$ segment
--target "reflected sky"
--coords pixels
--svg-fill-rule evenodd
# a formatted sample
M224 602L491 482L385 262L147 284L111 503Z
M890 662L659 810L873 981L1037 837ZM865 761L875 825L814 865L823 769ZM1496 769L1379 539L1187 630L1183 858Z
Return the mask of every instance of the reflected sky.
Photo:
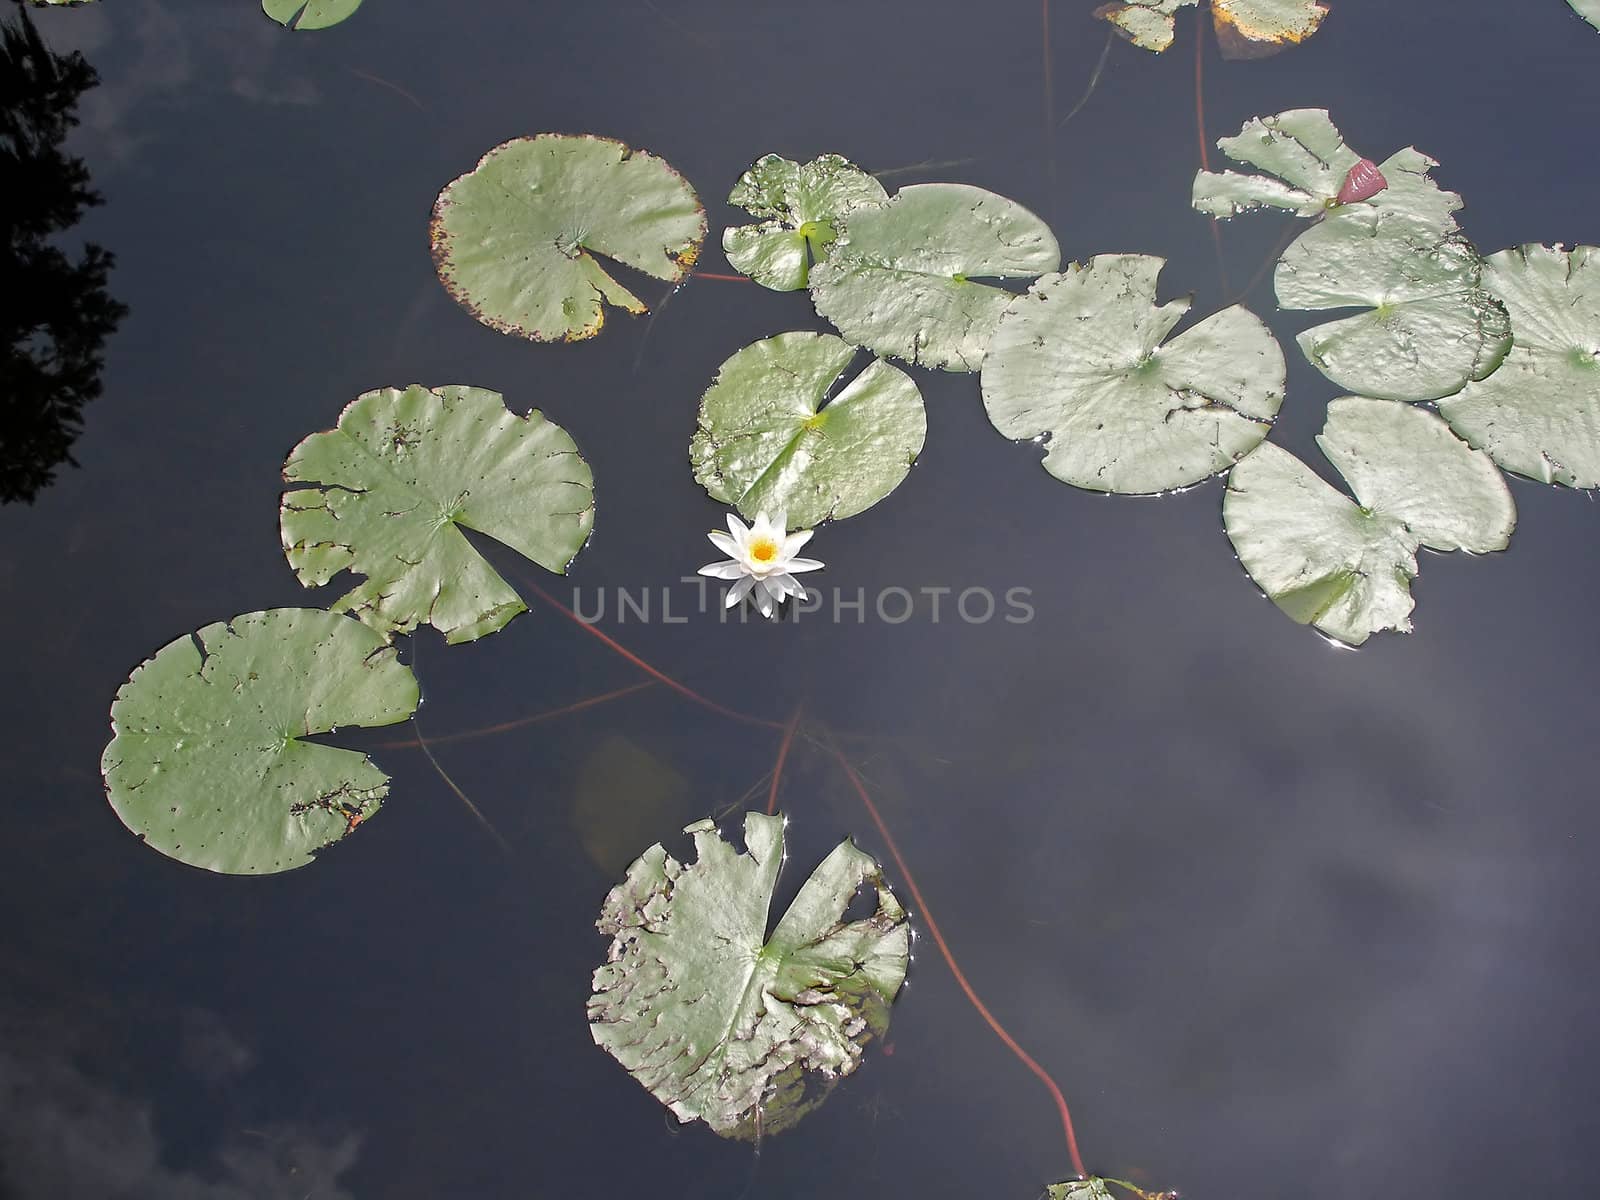
M425 226L436 191L502 139L543 130L604 133L664 155L700 190L715 232L736 217L719 199L755 156L840 151L876 171L967 159L932 176L989 186L1048 215L1068 256L1132 250L1167 256L1162 298L1193 291L1197 320L1230 297L1188 190L1196 164L1191 18L1165 58L1114 45L1097 93L1046 142L1038 7L817 3L800 12L713 0L580 6L368 4L336 30L291 35L241 0L128 0L36 16L53 47L83 49L103 78L71 143L107 199L82 230L118 255L113 290L130 305L70 471L28 509L0 508L0 606L13 632L4 663L5 997L0 1003L0 1197L134 1196L503 1197L624 1193L720 1199L870 1189L885 1196L1031 1196L1069 1169L1048 1096L973 1015L925 940L882 1050L821 1109L761 1153L683 1128L588 1040L583 1007L604 942L591 927L610 878L583 849L596 759L623 738L689 795L617 814L640 848L692 813L729 806L771 767L776 741L648 689L568 720L439 747L439 759L515 848L507 860L414 751L375 752L396 781L384 813L309 869L261 881L211 878L141 850L104 805L97 770L112 692L134 664L177 635L243 610L333 600L298 588L277 547L278 472L286 451L365 389L414 381L488 386L566 426L595 467L597 532L558 594L669 585L707 560L720 511L693 482L685 455L699 395L724 357L759 336L822 327L803 297L693 281L651 319L615 320L591 343L536 347L481 328L437 286ZM1068 1093L1091 1166L1205 1200L1471 1195L1489 1177L1536 1196L1578 1194L1596 1131L1592 839L1595 508L1589 497L1513 482L1522 522L1507 554L1423 557L1414 633L1339 652L1277 613L1241 573L1219 524L1220 483L1162 500L1105 499L1068 490L988 426L974 378L918 372L931 423L925 456L888 501L815 537L830 587L1030 588L1032 622L722 624L713 616L612 628L634 650L713 698L781 720L799 703L844 733L968 976ZM1524 241L1599 242L1600 164L1583 152L1583 116L1600 105L1600 39L1559 1L1422 0L1387 6L1345 0L1306 47L1260 63L1206 62L1207 117L1214 137L1254 114L1319 105L1374 159L1415 143L1467 199L1462 226L1485 251ZM467 730L629 685L638 673L550 611L534 611L477 646L416 645L429 735ZM802 746L785 773L793 865L812 862L847 832L881 854L873 828L824 756ZM1088 0L1051 7L1055 110L1070 108L1106 43ZM1289 391L1275 439L1308 457L1332 389L1289 347ZM1229 282L1248 280L1283 228L1268 216L1223 230ZM1316 317L1275 313L1267 286L1247 298L1286 342Z

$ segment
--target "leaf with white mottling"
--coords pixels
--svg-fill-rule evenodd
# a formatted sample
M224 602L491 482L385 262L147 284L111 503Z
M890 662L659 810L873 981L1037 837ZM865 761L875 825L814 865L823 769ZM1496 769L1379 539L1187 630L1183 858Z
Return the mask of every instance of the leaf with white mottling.
M733 266L767 288L780 291L800 290L808 285L810 264L824 260L837 236L837 225L856 208L882 205L889 196L877 180L841 156L829 154L802 165L774 154L762 157L741 177L727 200L761 219L759 224L727 228L722 235L723 250Z
M751 1138L788 1128L819 1103L839 1078L855 1071L867 1042L886 1033L892 1003L903 982L910 953L907 916L870 857L845 840L813 872L768 937L773 894L784 859L784 818L748 812L744 824L745 853L736 853L708 819L691 826L698 861L681 865L658 843L640 857L606 899L596 926L612 939L606 964L595 971L588 1012L593 1038L685 1123L699 1118L724 1137ZM877 909L865 919L846 920L846 909L863 886L876 892Z

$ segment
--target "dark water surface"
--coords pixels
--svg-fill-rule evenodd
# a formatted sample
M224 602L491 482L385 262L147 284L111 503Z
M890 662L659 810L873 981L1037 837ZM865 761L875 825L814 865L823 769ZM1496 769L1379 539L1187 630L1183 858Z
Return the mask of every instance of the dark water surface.
M713 224L703 267L718 272L726 189L758 154L843 152L873 171L967 159L891 178L976 182L1048 214L1069 258L1132 250L1167 256L1165 295L1195 292L1199 317L1225 301L1205 223L1187 205L1196 156L1191 16L1163 58L1118 43L1083 114L1047 143L1038 5L422 2L372 0L342 28L293 36L262 19L254 0L111 0L36 18L56 49L82 48L103 76L72 142L108 199L82 229L119 256L112 289L129 307L71 470L30 506L0 508L0 611L6 616L0 1036L0 1197L37 1198L740 1196L753 1168L749 1149L683 1128L588 1039L583 1006L605 943L590 926L614 873L586 855L573 811L583 796L640 799L608 822L626 852L733 802L772 765L777 740L652 689L565 720L438 748L439 760L514 846L508 860L413 750L378 753L396 784L380 817L308 869L269 879L213 878L142 849L105 806L97 770L111 695L133 665L174 637L240 611L333 600L301 591L277 550L278 471L287 450L365 389L415 381L489 386L571 430L597 475L597 533L573 570L584 599L670 584L715 556L703 533L722 519L685 465L697 398L724 357L759 336L822 325L803 296L692 281L648 324L618 316L590 343L536 347L478 326L437 285L424 228L436 192L504 138L546 130L604 133L664 155L700 190ZM815 538L830 587L1031 588L1032 622L810 617L796 625L611 623L629 647L714 698L780 720L798 703L861 740L855 754L969 977L1071 1099L1091 1168L1212 1200L1582 1195L1600 1128L1594 988L1597 509L1589 497L1513 482L1522 522L1507 554L1425 558L1414 634L1340 652L1275 612L1240 571L1219 525L1220 482L1163 501L1096 498L1061 486L987 424L974 377L918 373L931 420L925 457L888 502ZM1262 63L1205 62L1212 137L1259 113L1319 105L1373 158L1415 143L1468 202L1463 227L1485 252L1524 241L1600 242L1600 160L1589 150L1600 99L1600 38L1557 0L1342 0L1312 43ZM978 1020L925 939L890 1038L816 1115L764 1147L750 1196L1031 1197L1070 1169L1048 1096ZM503 721L635 682L634 669L546 609L471 647L417 646L430 736ZM848 833L884 852L858 803L820 753L802 744L784 777L796 868ZM1273 317L1291 366L1278 441L1308 457L1332 389L1288 343L1310 315ZM1075 101L1105 42L1088 0L1052 7L1055 111ZM1246 280L1283 228L1266 216L1225 229L1228 274Z

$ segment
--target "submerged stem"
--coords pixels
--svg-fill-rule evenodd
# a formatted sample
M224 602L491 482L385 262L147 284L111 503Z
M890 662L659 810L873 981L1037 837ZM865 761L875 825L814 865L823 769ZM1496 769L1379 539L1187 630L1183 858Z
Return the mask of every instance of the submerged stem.
M805 706L798 703L784 729L783 737L780 743L774 768L772 772L771 783L766 811L767 815L775 815L778 795L783 769Z
M856 771L829 734L824 730L825 748L837 762L859 797L888 849L937 947L965 996L990 1028L1019 1060L1044 1083L1057 1107L1063 1126L1072 1168L1079 1178L1087 1177L1070 1112L1061 1089L1047 1071L1023 1049L987 1008L959 966L912 874L881 815Z
M432 742L435 746L503 733L578 712L656 686L654 679L636 683L554 709L545 710L523 717L495 724L433 737ZM395 739L374 744L374 749L408 749L420 747L420 735L414 734L410 739Z

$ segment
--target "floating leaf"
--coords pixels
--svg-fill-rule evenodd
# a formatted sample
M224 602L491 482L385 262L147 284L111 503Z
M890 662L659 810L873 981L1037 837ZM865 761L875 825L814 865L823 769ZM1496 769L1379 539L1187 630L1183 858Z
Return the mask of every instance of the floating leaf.
M263 874L304 866L321 849L339 840L376 812L388 791L388 778L362 753L300 740L347 726L383 726L406 720L420 701L415 677L375 632L348 618L317 610L279 609L242 615L175 640L134 670L111 706L113 737L101 759L108 799L121 820L155 850L191 865L228 874Z
M699 1118L724 1137L750 1137L787 1128L819 1103L837 1079L854 1071L867 1041L886 1032L892 1002L904 979L910 950L906 915L872 860L847 839L808 878L768 939L765 931L783 857L783 818L747 812L744 824L745 853L736 853L708 819L691 825L698 861L683 867L657 843L643 854L607 897L596 927L612 938L607 963L595 972L588 1010L593 1038L684 1122ZM845 910L864 884L876 889L877 909L870 918L846 922Z
M1035 277L1059 266L1059 248L1053 234L1039 218L1015 202L980 188L957 184L920 184L903 188L884 206L858 209L845 218L843 230L828 259L811 272L812 295L818 312L852 343L920 365L962 371L977 371L995 325L1013 293L972 281L976 278Z
M1210 9L1221 54L1228 59L1262 58L1300 43L1317 31L1328 12L1325 0L1210 0ZM1175 14L1180 8L1197 6L1199 0L1128 0L1103 5L1095 14L1113 24L1124 36L1142 48L1160 53L1169 48L1175 37Z
M1114 1200L1113 1194L1102 1179L1090 1178L1053 1184L1047 1188L1047 1200Z
M1070 264L1065 273L1044 276L1006 309L985 359L982 376L983 399L991 421L1000 432L1015 439L1049 436L1044 466L1052 475L1075 486L1106 492L1151 493L1187 486L1227 469L1265 437L1284 397L1285 363L1279 346L1263 322L1238 305L1215 314L1163 346L1163 340L1191 306L1187 299L1156 306L1156 286L1164 260L1144 255L1100 255L1085 265Z
M1380 165L1388 186L1365 201L1340 206L1336 199L1350 169L1360 161L1322 110L1297 110L1247 122L1240 134L1217 143L1233 159L1269 170L1277 179L1201 172L1194 183L1194 207L1216 217L1270 205L1303 215L1325 214L1290 245L1277 264L1275 280L1279 303L1289 309L1322 310L1362 307L1372 311L1305 330L1297 341L1310 362L1338 385L1370 396L1411 401L1436 400L1494 372L1511 345L1506 310L1481 286L1482 260L1454 222L1461 198L1441 190L1429 175L1435 160L1407 148Z
M1483 282L1509 310L1515 345L1498 371L1439 403L1440 410L1459 436L1489 453L1502 468L1547 483L1580 488L1600 488L1600 247L1579 247L1573 251L1530 244L1488 258Z
M360 7L362 0L262 0L262 8L266 15L285 27L298 30L313 30L325 28L339 23L347 19Z
M319 587L347 568L368 578L330 607L355 615L387 637L425 623L439 629L452 644L497 631L526 606L466 539L462 527L485 533L554 572L562 573L589 536L593 518L592 474L570 436L535 410L524 418L508 411L498 393L470 387L412 387L368 392L343 409L336 429L309 436L292 451L283 471L286 483L310 485L284 493L280 516L282 545L302 584Z
M489 151L474 170L447 185L435 205L431 228L433 252L440 278L451 295L481 322L497 330L538 341L579 340L600 332L606 302L638 314L647 307L609 274L593 255L602 255L661 280L678 281L691 270L706 232L706 216L691 186L663 160L608 138L542 134L509 141Z
M1094 15L1113 24L1118 31L1140 48L1159 53L1169 48L1175 37L1175 14L1181 8L1195 6L1199 0L1128 0L1101 5Z
M1568 0L1571 8L1592 25L1600 30L1600 0Z
M875 359L833 399L823 402L858 352L843 340L828 334L789 332L755 342L726 359L701 401L697 431L689 447L695 478L715 498L750 516L787 511L789 528L810 528L826 520L853 516L883 499L904 479L925 441L926 415L918 387L901 369Z
M1432 412L1393 401L1348 397L1331 402L1319 446L1352 488L1359 506L1325 483L1299 459L1271 443L1264 443L1233 468L1224 499L1224 524L1242 564L1259 587L1290 616L1350 645L1362 644L1371 633L1387 629L1410 631L1411 581L1417 574L1417 547L1485 553L1505 548L1515 524L1515 508L1503 478L1486 454L1468 447Z
M732 265L766 287L783 292L807 287L810 263L823 261L836 237L839 220L857 208L884 204L888 197L880 182L841 156L829 154L802 165L774 154L762 157L740 178L727 201L761 219L761 223L725 229L721 246Z

